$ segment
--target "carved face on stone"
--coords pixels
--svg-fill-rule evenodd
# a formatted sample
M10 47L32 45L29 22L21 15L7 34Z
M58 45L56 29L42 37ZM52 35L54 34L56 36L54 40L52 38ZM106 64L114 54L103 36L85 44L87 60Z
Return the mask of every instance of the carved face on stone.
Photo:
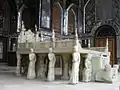
M52 48L49 48L49 52L52 53L53 52Z
M33 53L34 51L33 47L32 49L31 47L30 52Z
M28 29L28 32L31 33L31 29Z
M74 52L78 52L78 47L77 46L78 45L74 46L74 49L73 47Z
M107 65L105 65L105 71L110 71L111 69L111 65L109 64Z

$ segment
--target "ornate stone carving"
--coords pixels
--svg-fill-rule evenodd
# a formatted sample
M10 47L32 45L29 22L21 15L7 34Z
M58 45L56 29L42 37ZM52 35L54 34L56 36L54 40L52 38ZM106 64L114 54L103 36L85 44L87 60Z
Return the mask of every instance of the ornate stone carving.
M40 42L40 33L41 32L37 31L37 25L35 25L35 32L36 32L35 36L35 40L36 42Z
M26 40L26 42L35 42L35 35L31 30L30 28L29 30L25 32Z
M95 0L90 0L90 1L86 8L86 33L90 33L93 26L94 26L95 18Z
M55 79L54 70L55 66L56 58L53 52L52 48L49 48L49 52L48 56L49 62L48 74L47 79L49 81L53 81Z
M25 43L26 41L25 31L26 31L23 20L22 22L22 29L18 37L18 43Z
M112 0L113 4L112 6L113 10L113 18L115 21L114 22L120 26L120 10L119 12L120 6L120 2L119 4L120 0Z
M78 46L74 46L74 51L72 55L73 56L72 63L72 69L70 77L70 84L77 84L79 81L79 71L80 57L80 53L78 51Z
M44 60L46 55L42 54L39 54L38 57L36 69L38 70L36 70L37 72L37 78L41 79L45 79L45 66L44 68L45 64L44 66Z
M92 29L90 35L94 36L96 31L100 26L104 25L108 25L113 27L116 33L116 35L119 35L120 34L119 27L114 21L110 20L106 21L101 21L95 22L95 24Z
M27 76L27 79L34 79L36 77L35 68L36 56L34 52L33 48L30 49L29 58L30 61L29 64Z
M88 54L85 60L85 67L83 71L83 81L86 82L91 81L91 80L92 76L91 78L92 72L92 65L91 60L92 54Z
M39 37L40 33L41 32L37 31L36 36L36 42L40 42L40 35Z
M118 73L118 65L115 65L112 69L110 64L106 64L104 69L101 69L98 73L97 71L96 77L96 81L99 81L113 83L115 81L117 81Z

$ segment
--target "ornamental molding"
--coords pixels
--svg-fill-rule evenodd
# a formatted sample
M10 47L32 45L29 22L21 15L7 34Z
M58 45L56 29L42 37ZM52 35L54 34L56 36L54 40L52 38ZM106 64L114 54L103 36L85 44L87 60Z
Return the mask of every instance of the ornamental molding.
M115 31L116 35L120 35L120 29L119 31L120 27L115 23L116 22L112 20L109 20L105 21L100 21L96 22L91 31L90 35L94 37L95 35L96 30L101 26L106 25L111 26Z

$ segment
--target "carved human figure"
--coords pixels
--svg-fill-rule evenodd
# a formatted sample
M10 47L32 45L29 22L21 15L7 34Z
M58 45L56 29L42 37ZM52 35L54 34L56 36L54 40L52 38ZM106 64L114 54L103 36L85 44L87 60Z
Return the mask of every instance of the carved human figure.
M118 73L119 65L115 64L113 66L114 72L112 77L116 80L118 80Z
M112 76L112 69L110 64L106 64L104 69L100 71L96 74L96 81L110 82L112 82L113 81Z
M26 31L24 23L24 21L22 21L22 31Z
M35 36L33 32L32 32L30 28L29 30L25 32L25 34L27 42L34 42L35 40Z
M106 65L105 66L105 67L102 77L103 80L108 82L112 82L112 69L110 64Z
M18 37L18 43L25 43L26 41L25 31L26 31L23 20L22 22L22 26L21 31Z
M16 44L14 42L13 46L12 51L16 51Z
M35 38L36 38L36 42L40 42L40 35L39 37L40 33L41 32L37 31L37 25L35 25L35 29L36 33Z
M36 76L35 72L35 68L36 56L34 52L34 49L32 48L30 49L29 58L30 61L29 64L27 76L27 79L34 79Z
M36 42L40 42L40 37L39 36L40 32L38 31L37 30L36 37Z
M86 82L91 81L91 77L92 69L91 59L92 55L90 54L88 54L86 59L85 60L85 67L83 71L83 81Z
M19 10L17 20L17 31L20 32L21 24L21 12Z
M49 48L49 52L48 56L49 62L48 74L47 79L49 81L53 81L55 77L54 72L55 65L56 59L55 54L53 52L52 48Z
M18 38L18 43L25 43L26 39L25 35L25 31L22 30L19 35Z
M79 71L80 57L80 53L78 51L78 47L76 46L74 46L74 51L72 57L73 55L72 64L72 69L70 77L70 83L73 84L77 84L79 80Z

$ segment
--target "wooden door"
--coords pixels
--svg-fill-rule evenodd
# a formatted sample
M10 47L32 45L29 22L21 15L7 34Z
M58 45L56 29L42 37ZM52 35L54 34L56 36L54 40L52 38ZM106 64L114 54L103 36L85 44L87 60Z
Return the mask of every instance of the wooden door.
M113 37L114 38L111 37L109 38L108 39L108 45L109 49L108 47L110 54L110 63L111 65L115 64L115 56L116 58L115 53L115 38ZM105 47L106 43L106 38L96 38L95 41L95 46L98 47Z

